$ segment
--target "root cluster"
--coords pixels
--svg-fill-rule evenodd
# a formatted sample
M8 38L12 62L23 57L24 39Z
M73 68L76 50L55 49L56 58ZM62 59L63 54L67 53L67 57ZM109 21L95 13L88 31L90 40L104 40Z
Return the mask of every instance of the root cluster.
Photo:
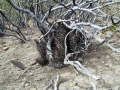
M47 64L49 64L49 65L54 67L55 68L62 68L64 65L64 59L66 55L66 54L71 53L78 52L80 53L77 53L71 56L70 59L71 61L75 60L76 61L83 61L83 58L89 53L95 49L99 46L99 44L93 47L93 46L90 42L88 38L86 37L86 33L83 31L79 29L70 29L67 27L62 23L56 23L58 24L54 25L52 29L55 31L52 31L47 35L43 38L39 40L35 40L37 49L40 54L41 57L36 60L39 64L43 66Z

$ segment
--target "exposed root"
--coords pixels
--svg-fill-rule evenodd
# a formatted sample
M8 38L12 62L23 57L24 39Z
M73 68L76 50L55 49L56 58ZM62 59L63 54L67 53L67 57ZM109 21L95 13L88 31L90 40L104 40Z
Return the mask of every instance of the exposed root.
M73 52L75 53L71 53L67 54L64 60L64 64L69 64L75 67L77 70L86 75L89 77L90 77L96 80L100 79L101 78L91 74L90 73L84 66L83 67L79 61L70 61L69 58L74 54L81 53L79 52Z
M51 85L52 87L53 81L52 79L48 86L46 86L44 90L47 90Z
M53 80L52 78L51 81L48 86L46 86L44 90L48 90L49 87L53 85L54 85L54 90L58 90L58 86L60 79L60 75L57 74L57 75L56 79Z
M60 75L57 74L57 78L55 79L54 80L54 90L58 90L58 86L60 78Z

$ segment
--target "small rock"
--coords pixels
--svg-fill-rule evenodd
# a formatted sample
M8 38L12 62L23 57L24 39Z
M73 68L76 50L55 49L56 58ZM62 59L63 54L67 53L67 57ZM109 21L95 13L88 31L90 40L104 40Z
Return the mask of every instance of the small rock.
M26 82L25 87L29 86L29 83L27 83Z
M104 65L110 69L114 68L113 67L113 65L111 64L106 64Z
M40 77L35 77L34 80L36 81L40 81L41 80Z
M105 61L102 61L102 63L105 63Z
M79 85L75 82L74 82L69 85L71 86L75 86Z
M109 64L109 68L112 68L113 67L112 64Z
M36 88L32 88L29 90L36 90Z
M109 64L107 63L104 65L107 67L109 67Z
M14 71L9 71L9 75L11 75L13 72Z
M32 76L35 74L30 72L29 75Z
M9 47L3 47L4 52L5 51L9 49Z

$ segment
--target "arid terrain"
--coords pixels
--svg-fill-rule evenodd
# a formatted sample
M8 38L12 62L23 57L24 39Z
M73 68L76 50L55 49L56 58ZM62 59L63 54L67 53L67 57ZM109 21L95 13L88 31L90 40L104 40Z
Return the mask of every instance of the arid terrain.
M58 88L60 89L58 90L92 90L92 88L88 77L81 73L80 73L77 75L72 66L69 65L61 69L55 69L52 67L48 66L40 67L42 66L35 64L37 65L30 66L31 64L35 62L35 60L39 55L36 49L34 39L37 39L39 37L39 33L37 33L30 35L26 35L28 41L26 43L22 43L18 40L12 37L4 36L6 37L0 37L0 90L42 90L52 81L50 80L55 78L57 73L61 76ZM81 64L84 66L88 69L91 73L101 77L101 79L97 81L93 80L97 88L97 90L120 90L120 53L118 53L114 52L105 45L103 43L103 45L99 47L97 51L91 54L85 58L83 63ZM29 69L25 72L24 71L26 70L22 70L15 66L11 63L11 60L15 60L19 61L24 64L27 68L30 67ZM118 47L116 48L120 48L120 39L118 38L113 38L110 42L115 45ZM53 90L53 87L51 87L47 90Z

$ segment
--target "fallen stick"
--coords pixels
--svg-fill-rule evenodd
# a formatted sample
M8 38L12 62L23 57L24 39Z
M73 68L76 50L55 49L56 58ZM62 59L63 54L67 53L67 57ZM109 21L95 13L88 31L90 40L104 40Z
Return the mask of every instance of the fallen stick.
M120 53L120 50L115 48L111 45L109 43L105 43L111 50L112 48L112 51Z
M25 72L23 72L19 75L17 79L19 79L24 73L28 71L30 67L27 68L23 71Z
M60 78L60 75L57 74L57 76L56 81L54 78L54 90L58 90L58 86Z
M89 77L90 84L92 85L93 89L94 90L96 90L96 87L94 83L93 82L91 77Z
M47 90L51 85L52 87L53 82L52 78L51 81L48 86L46 86L44 90Z
M48 88L50 88L53 84L54 83L54 90L58 90L58 86L60 78L60 76L61 75L57 74L57 78L53 79L55 80L51 79L51 81L48 86L46 86L44 90L48 90ZM53 81L54 81L55 82L53 82Z
M75 67L77 70L86 75L89 77L94 78L92 79L98 80L101 78L99 77L98 77L94 75L93 75L83 66L82 65L79 61L70 61L69 59L73 54L80 53L79 51L77 52L67 54L64 60L64 64L69 64Z

